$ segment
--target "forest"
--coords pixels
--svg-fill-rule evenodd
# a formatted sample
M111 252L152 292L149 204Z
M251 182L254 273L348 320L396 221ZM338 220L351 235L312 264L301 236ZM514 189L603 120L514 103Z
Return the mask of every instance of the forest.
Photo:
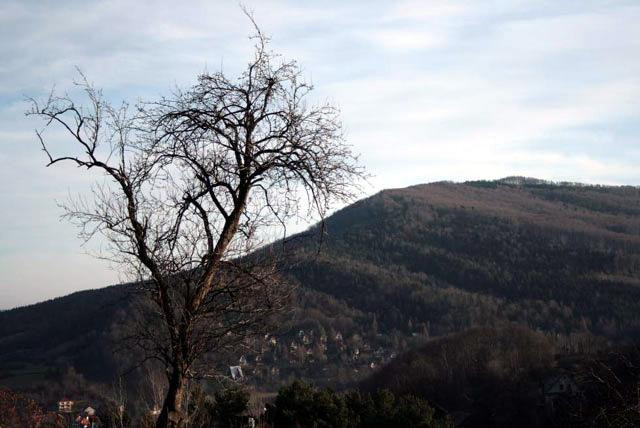
M271 334L255 338L240 352L218 356L220 374L229 378L229 366L243 367L241 386L256 395L272 398L293 388L303 395L319 393L329 387L338 392L332 399L344 404L352 391L359 390L373 401L381 390L426 401L438 412L467 420L468 426L484 426L482 421L507 426L515 420L532 420L532 426L546 426L549 416L541 389L546 381L561 371L581 386L581 403L590 403L587 409L615 409L610 417L629 418L623 411L633 385L616 385L620 403L611 403L601 388L611 387L592 383L599 370L624 372L634 366L640 323L640 189L633 187L591 186L512 177L500 180L459 183L444 182L386 190L340 210L327 219L325 228L317 226L291 241L292 260L282 270L297 290L293 305L279 320L280 328ZM88 400L104 394L124 372L125 390L146 389L137 395L153 405L151 386L133 387L150 376L135 365L136 357L119 351L117 340L128 319L128 308L137 291L134 283L81 292L27 307L0 312L0 385L26 394L39 390L38 402L51 404L62 394L85 394ZM604 416L575 410L573 402L554 409L554 424L567 419L585 421ZM86 384L81 391L69 391L74 376ZM212 396L227 380L202 387Z

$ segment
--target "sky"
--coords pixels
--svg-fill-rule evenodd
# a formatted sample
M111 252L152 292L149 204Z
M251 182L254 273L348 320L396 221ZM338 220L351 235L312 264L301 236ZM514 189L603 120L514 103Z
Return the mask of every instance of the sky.
M640 185L640 1L529 1L519 0L497 1L247 1L243 3L270 39L273 50L300 63L307 79L315 85L313 101L330 101L341 108L346 137L371 176L362 197L383 189L442 180L494 179L515 174L559 181ZM82 245L73 226L61 220L59 203L71 195L85 193L94 178L73 167L48 168L33 131L42 124L25 116L25 97L43 98L54 86L59 93L71 88L78 67L111 101L153 99L194 83L197 75L205 70L237 74L246 64L252 52L251 25L236 1L73 1L1 0L0 7L0 221L4 226L0 236L0 309L29 304L83 289L102 287L123 280L115 267L88 254L100 248L100 241ZM50 133L54 151L68 148L61 134Z

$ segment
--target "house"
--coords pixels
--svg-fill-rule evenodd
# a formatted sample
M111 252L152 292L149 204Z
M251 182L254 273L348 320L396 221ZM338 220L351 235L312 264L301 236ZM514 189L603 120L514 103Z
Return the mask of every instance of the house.
M550 376L543 382L542 389L545 411L550 414L554 413L559 405L570 404L578 400L581 391L572 374L564 371L560 371Z
M69 413L73 412L74 403L75 402L66 398L62 398L58 403L58 412L63 413Z
M569 373L561 373L550 377L543 383L543 393L546 401L553 400L561 396L574 396L578 394L580 390L577 384Z
M244 378L243 371L242 373L242 368L239 366L230 366L230 370L231 376L233 380L240 380Z
M77 425L86 428L94 428L99 426L100 421L96 414L95 410L91 407L87 407L82 414L77 416L75 420Z
M358 347L355 347L353 351L352 352L352 358L354 361L359 359L360 353L360 351Z

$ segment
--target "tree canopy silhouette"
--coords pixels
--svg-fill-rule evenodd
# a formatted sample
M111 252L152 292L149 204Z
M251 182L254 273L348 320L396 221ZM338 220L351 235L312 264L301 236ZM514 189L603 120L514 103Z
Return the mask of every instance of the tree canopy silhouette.
M68 97L51 94L45 102L33 101L29 113L45 120L45 127L60 126L76 146L72 154L55 154L42 129L36 132L50 165L66 162L103 173L106 179L95 184L92 201L80 200L66 204L66 217L79 225L86 240L100 233L110 246L109 257L123 266L144 286L149 304L140 322L147 323L150 316L162 322L163 329L141 328L135 333L136 344L145 351L145 357L160 360L167 368L169 387L157 426L180 426L185 379L206 370L203 357L213 351L231 346L263 327L267 318L281 307L286 297L271 250L257 257L245 257L254 249L266 243L270 231L285 230L288 220L297 216L324 215L333 202L354 197L354 182L363 175L351 148L343 139L338 109L331 104L311 105L307 97L314 87L305 81L296 61L286 61L268 49L269 41L254 23L255 54L239 78L230 78L222 72L200 74L195 85L152 102L140 102L133 109L126 103L115 107L83 76L78 84L89 101L85 106Z

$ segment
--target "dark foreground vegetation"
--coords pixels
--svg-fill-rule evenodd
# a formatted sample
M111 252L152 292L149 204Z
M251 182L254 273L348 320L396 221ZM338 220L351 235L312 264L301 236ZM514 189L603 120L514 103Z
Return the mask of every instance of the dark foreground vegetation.
M245 376L241 382L259 402L275 404L275 392L293 388L296 378L316 386L320 395L326 386L342 392L331 397L344 401L358 390L375 402L379 390L390 390L398 401L407 396L428 402L436 421L445 421L444 414L460 426L633 426L638 424L638 344L640 320L640 191L633 187L581 186L512 178L493 182L439 183L385 191L339 211L327 220L328 234L318 255L316 241L297 239L295 262L286 273L299 287L294 309L274 334L259 338L237 353L218 357L220 373L229 376L229 366L241 366ZM93 403L97 396L113 395L115 379L133 366L136 357L120 351L115 340L126 323L133 286L119 286L83 292L33 306L0 312L0 384L34 398L39 405L51 406L64 394ZM140 413L153 408L152 375L138 367L126 373L123 389L128 392L127 407ZM202 386L204 394L212 397L225 386L218 381Z
M249 427L249 417L260 427L292 427L543 427L587 426L606 427L637 426L640 421L638 390L640 386L640 351L638 347L624 346L590 355L561 355L545 336L520 326L510 325L496 328L477 328L432 341L402 355L358 385L340 392L296 381L280 388L277 394L264 393L242 380L227 383L194 381L188 391L188 419L190 427ZM95 407L101 427L152 427L154 419L153 391L154 381L152 374L134 395L119 385L100 388L70 370L59 379L50 381L51 395L48 401L42 390L25 390L19 394L3 388L0 393L0 427L20 426L20 420L37 427L63 427L68 414L56 412L53 397L73 396L77 400L71 416L76 417L88 406Z
M318 389L297 381L279 391L274 404L269 406L262 413L252 413L249 406L250 394L241 388L231 388L222 393L216 393L213 397L205 395L200 389L193 390L188 411L188 427L249 427L249 418L253 418L253 424L264 427L354 427L390 428L395 427L453 427L452 420L430 406L426 400L408 394L397 396L388 390L380 390L373 394L351 391L344 393L337 393L330 389ZM75 414L83 414L81 410L70 415L44 410L34 401L20 394L5 390L0 390L0 427L28 426L39 427L68 427L70 418L76 419ZM107 402L97 408L97 416L90 419L94 427L155 427L153 416L149 413L133 418L126 412L120 413Z

